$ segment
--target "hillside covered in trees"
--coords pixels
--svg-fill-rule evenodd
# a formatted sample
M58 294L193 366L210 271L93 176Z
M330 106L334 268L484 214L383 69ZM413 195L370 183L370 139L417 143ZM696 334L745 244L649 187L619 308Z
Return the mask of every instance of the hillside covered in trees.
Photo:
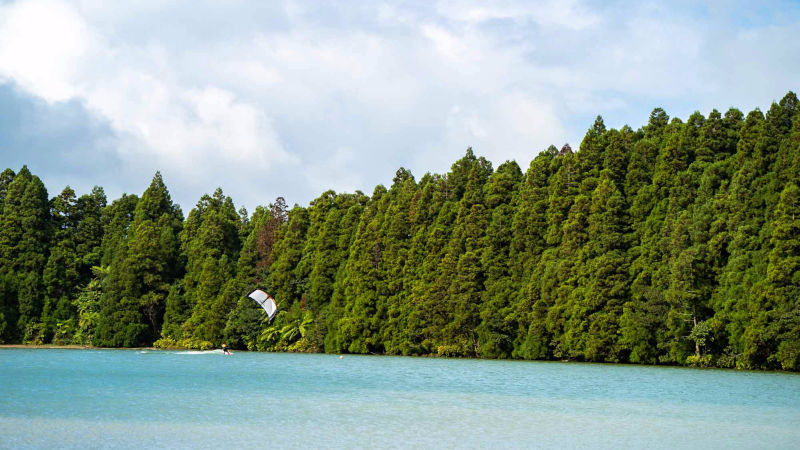
M282 197L249 215L219 190L202 198L186 217L172 200L159 173L141 196L125 195L109 203L101 187L79 197L69 186L51 199L40 179L25 168L0 174L0 342L87 344L111 347L156 346L206 348L224 343L239 349L572 360L800 370L800 105L792 92L766 112L713 111L706 117L696 112L683 122L656 108L643 128L606 129L600 116L586 133L579 150L551 147L534 158L524 172L513 160L496 167L469 149L446 174L426 174L418 179L401 167L388 188L380 185L370 194L324 192L307 206L287 207ZM275 296L282 311L270 325L260 307L244 295L259 285Z

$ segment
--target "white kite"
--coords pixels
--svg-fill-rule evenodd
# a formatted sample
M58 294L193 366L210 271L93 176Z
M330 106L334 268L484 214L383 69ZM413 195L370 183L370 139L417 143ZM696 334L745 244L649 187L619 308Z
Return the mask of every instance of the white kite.
M268 315L270 321L273 319L277 312L277 305L275 301L269 294L264 291L260 289L256 289L247 296L254 300L265 310Z

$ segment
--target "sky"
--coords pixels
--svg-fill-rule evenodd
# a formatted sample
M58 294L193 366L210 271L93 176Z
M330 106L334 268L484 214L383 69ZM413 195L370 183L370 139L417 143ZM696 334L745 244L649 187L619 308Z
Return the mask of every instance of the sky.
M288 203L305 205L325 191L371 193L377 184L389 185L397 169L405 166L419 179L425 172L444 173L470 147L497 165L515 159L524 171L534 156L551 145L570 144L575 150L598 114L610 128L644 126L653 107L663 107L671 117L687 118L693 111L766 109L789 91L800 90L800 2L742 2L476 1L212 1L0 0L0 169L27 166L44 181L52 197L69 184L80 195L102 185L110 201L125 193L142 194L157 170L161 172L173 198L187 213L203 195L219 188L250 211L283 195Z

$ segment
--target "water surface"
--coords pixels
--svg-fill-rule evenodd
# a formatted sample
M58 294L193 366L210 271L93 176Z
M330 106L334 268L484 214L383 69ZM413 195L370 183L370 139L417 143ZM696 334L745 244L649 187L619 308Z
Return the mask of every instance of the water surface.
M788 374L616 365L390 357L255 353L240 352L228 357L219 353L110 350L0 349L0 448L153 448L240 448L489 447L520 448L797 448L800 443L800 376Z

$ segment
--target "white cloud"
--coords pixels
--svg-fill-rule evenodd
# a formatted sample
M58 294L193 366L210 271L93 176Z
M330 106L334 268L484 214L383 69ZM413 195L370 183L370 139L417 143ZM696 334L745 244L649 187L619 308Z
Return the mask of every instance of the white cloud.
M326 189L371 191L376 183L388 184L398 166L410 167L418 177L424 171L444 172L470 145L497 164L514 157L523 168L539 150L568 141L575 147L596 114L602 114L610 126L642 125L653 106L665 106L672 116L692 111L669 111L669 104L726 107L732 104L747 108L768 102L789 89L800 66L797 20L744 29L721 13L699 14L695 5L636 4L590 4L579 0L563 1L436 2L411 5L354 2L333 6L296 0L269 3L159 2L110 3L94 0L22 0L0 7L0 77L47 101L77 100L111 125L117 134L120 155L139 187L143 174L160 168L185 207L219 184L237 201L252 207L284 194L290 202L305 203Z
M470 48L464 40L458 37L439 26L429 24L425 24L420 27L422 34L432 42L439 54L451 61L458 62L463 62L470 53Z
M329 154L319 163L309 165L305 173L305 180L312 190L317 196L326 190L333 189L339 192L353 192L362 188L364 181L363 174L356 169L355 159L356 155L352 148L340 147L335 149ZM368 195L372 192L368 190Z
M91 44L92 36L82 20L69 6L57 1L42 0L20 3L14 3L0 8L0 77L12 80L49 102L68 100L74 96L77 90L73 82L78 76L78 68L84 59Z
M259 108L240 99L231 91L212 85L197 86L182 82L181 68L171 65L172 56L159 44L142 47L111 46L69 4L50 0L32 0L8 5L0 9L0 76L13 81L32 94L51 102L78 99L90 110L104 117L122 137L119 151L128 164L146 173L159 169L172 173L177 182L196 185L199 179L206 180L202 189L210 190L220 182L213 181L220 167L246 166L240 172L266 171L277 164L297 161L283 147L269 117ZM220 181L231 177L220 177Z
M477 1L464 1L445 0L437 2L437 8L440 13L454 20L470 23L479 23L498 19L521 20L531 20L543 26L579 30L589 27L599 22L599 17L589 11L579 1L571 0L552 0L535 2L513 1L499 1L495 2Z

